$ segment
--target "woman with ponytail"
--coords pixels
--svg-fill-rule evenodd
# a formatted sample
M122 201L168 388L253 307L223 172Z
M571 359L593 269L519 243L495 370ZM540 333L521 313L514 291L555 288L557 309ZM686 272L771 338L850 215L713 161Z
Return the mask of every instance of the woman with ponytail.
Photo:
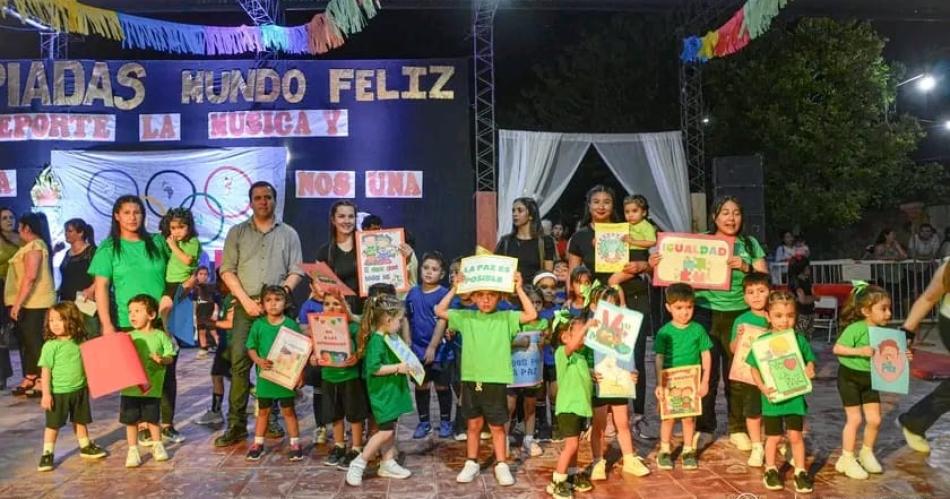
M61 284L57 293L57 301L75 301L80 295L87 300L95 300L94 278L88 272L89 267L96 250L93 227L80 218L75 218L67 221L64 225L65 240L69 246L60 266ZM87 333L90 338L98 336L99 326L95 316L89 316L83 315Z

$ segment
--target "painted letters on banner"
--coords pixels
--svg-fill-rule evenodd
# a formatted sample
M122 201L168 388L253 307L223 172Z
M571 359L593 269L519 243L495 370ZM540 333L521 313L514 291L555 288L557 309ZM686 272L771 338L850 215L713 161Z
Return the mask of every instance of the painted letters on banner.
M733 238L683 233L660 233L657 244L657 250L661 257L660 261L654 273L654 286L667 286L674 283L686 283L697 289L729 290L732 273L727 261L733 256Z
M21 113L19 114L0 114L0 142L13 141L72 141L115 142L115 115L99 114L45 113Z
M181 138L181 115L178 113L170 113L166 114L145 114L139 115L139 141L144 142L167 141L179 141Z
M902 331L888 328L870 327L869 331L870 345L874 348L874 353L871 359L871 385L874 390L903 394L907 394L909 390L909 362L907 356L907 349L906 336Z
M702 411L701 397L699 395L699 391L701 379L701 365L696 365L665 369L661 371L663 382L662 400L658 401L662 420L696 416L701 415Z
M296 178L296 195L297 199L312 198L352 199L356 197L355 180L355 171L319 171L299 170L295 172Z
M423 198L423 171L365 171L365 198Z
M610 273L622 271L624 267L629 261L629 253L628 246L623 237L629 235L629 223L595 223L594 228L595 234L593 243L595 252L595 272L602 273Z
M348 117L347 110L265 110L257 111L208 112L208 139L222 139L310 137L348 137Z
M482 255L464 258L461 262L461 272L464 277L463 282L458 285L457 294L464 294L483 290L510 293L514 292L514 277L517 267L517 258L494 255Z
M745 360L751 350L752 343L760 336L765 333L765 329L745 323L742 323L737 326L736 337L736 350L733 358L736 359L732 363L729 375L730 380L737 381L755 386L756 384L752 376L752 367Z
M356 233L356 249L360 296L368 296L370 286L379 283L392 284L398 292L404 292L409 290L407 263L401 252L401 248L405 241L404 229L398 228L373 231L362 231Z
M0 197L17 197L17 171L12 169L0 170Z
M542 380L542 361L540 345L541 332L536 331L518 333L512 342L511 353L514 382L508 386L514 388L521 387L531 387L539 385Z
M348 330L347 315L340 313L309 313L308 318L317 361L320 366L345 367L345 363L352 353L351 337Z
M303 334L294 331L282 325L266 358L273 362L273 367L269 369L261 369L260 377L290 390L294 390L301 373L310 356L312 348L312 340Z
M805 372L805 364L796 339L794 331L789 330L779 333L770 335L766 337L761 337L752 343L752 351L758 364L763 383L767 386L776 389L768 397L771 402L778 403L793 397L812 392L812 384Z

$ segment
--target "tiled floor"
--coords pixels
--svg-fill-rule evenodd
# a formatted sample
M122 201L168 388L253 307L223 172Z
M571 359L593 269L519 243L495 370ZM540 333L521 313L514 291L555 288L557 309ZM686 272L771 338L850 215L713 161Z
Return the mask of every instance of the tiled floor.
M211 445L216 430L193 423L210 406L209 360L195 360L193 350L184 350L179 365L178 428L188 440L169 448L172 460L158 464L144 451L145 464L138 470L125 470L124 430L117 422L118 396L110 396L93 402L95 422L90 427L95 440L110 451L108 459L92 462L79 458L71 430L65 428L58 445L57 468L48 474L35 472L42 439L43 417L38 401L11 397L8 392L0 392L0 496L29 498L70 496L123 497L228 497L445 498L525 498L544 497L560 445L546 443L543 457L524 460L516 453L512 466L517 483L504 489L496 484L488 467L473 484L458 485L454 479L464 459L464 443L437 439L411 440L416 417L406 416L400 422L398 446L413 477L404 481L381 479L368 473L362 488L346 486L343 472L320 465L328 447L311 445L313 422L309 395L303 396L297 407L309 456L304 461L291 464L285 457L286 442L268 441L268 454L257 464L244 461L245 445L219 450ZM815 497L950 497L950 434L950 419L944 417L929 431L934 452L930 457L908 450L894 424L896 415L932 389L934 383L913 380L910 397L884 396L885 420L876 450L886 472L865 481L853 481L835 473L833 465L840 452L840 431L844 417L834 383L836 365L824 343L813 343L821 360L813 394L809 398L810 412L806 439L811 473L815 476ZM606 482L595 482L595 490L577 497L671 499L681 497L791 497L794 493L789 479L783 492L768 492L761 484L761 471L745 467L746 455L734 449L722 435L700 455L700 470L663 472L655 469L655 441L637 442L638 451L646 457L653 474L640 479L622 474L614 465ZM585 442L581 452L581 464L590 462L589 446ZM486 461L490 453L488 446L482 445L481 457ZM650 417L652 431L659 429L655 416ZM720 396L719 414L724 416L725 404ZM619 459L615 443L609 458ZM725 433L725 420L720 417L720 432ZM647 412L655 414L655 407L650 400Z

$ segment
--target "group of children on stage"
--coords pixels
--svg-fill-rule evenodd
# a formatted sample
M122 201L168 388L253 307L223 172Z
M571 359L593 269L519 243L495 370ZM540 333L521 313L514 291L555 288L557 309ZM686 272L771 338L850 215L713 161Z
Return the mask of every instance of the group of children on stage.
M330 425L334 444L324 463L346 469L346 483L360 486L368 462L380 457L377 476L404 479L412 474L396 461L396 425L400 416L414 411L407 366L386 346L385 335L402 335L426 367L425 383L415 387L415 404L421 419L413 437L422 438L434 430L429 420L430 383L435 385L440 413L438 436L466 441L466 459L456 481L471 482L479 475L478 450L487 428L495 459L494 476L500 485L513 485L508 446L509 425L521 397L525 422L524 457L543 453L534 434L536 419L547 420L546 408L538 415L537 402L550 398L556 439L564 442L547 493L562 499L592 489L592 482L607 479L605 432L608 414L612 413L625 473L643 477L651 472L634 450L628 419L628 398L598 398L592 351L583 345L586 330L597 325L595 312L600 302L622 305L622 292L592 281L592 273L581 265L572 270L563 306L557 303L558 277L542 271L528 287L517 273L513 297L492 291L478 291L458 297L455 287L465 279L455 261L449 270L451 288L440 285L448 269L440 253L430 253L421 258L421 283L400 300L391 286L375 285L360 317L354 315L338 292L315 282L297 321L284 315L290 299L282 286L265 287L260 297L264 315L253 322L246 346L259 374L273 365L267 356L282 326L298 332L310 312L339 312L347 315L353 348L343 367L318 367L315 355L309 360L320 379L313 382L316 423L315 443L326 443ZM882 471L873 451L881 419L880 400L870 381L869 326L884 326L890 319L890 299L884 289L871 285L857 285L843 311L844 328L833 349L839 359L838 388L847 417L837 470L857 480ZM39 470L51 470L57 432L69 419L74 424L82 458L102 458L107 453L90 440L86 427L92 419L79 347L84 338L83 321L74 304L65 302L50 309L41 359L46 430ZM776 461L784 438L790 446L795 491L810 492L814 484L807 473L804 434L807 406L804 394L773 404L752 353L732 361L750 364L756 385L733 386L731 403L744 415L752 446L748 466L765 468L763 481L770 491L784 488ZM177 353L168 334L154 327L160 304L147 295L137 295L126 304L133 330L129 332L149 379L148 392L134 386L121 392L119 421L127 427L129 451L125 465L133 468L142 462L137 447L138 424L145 423L152 438L152 457L158 461L168 459L159 430L159 408L167 367ZM698 365L703 369L697 400L715 387L709 386L711 340L704 328L693 320L695 301L692 287L676 283L665 290L665 307L672 320L657 330L653 345L656 356L656 395L661 402L664 396L662 369ZM767 331L764 337L796 328L796 296L784 291L771 291L768 275L752 272L744 278L744 298L750 310L737 318L731 334L734 354L738 330L744 323ZM298 420L294 408L296 392L258 376L256 390L258 410L253 442L246 454L248 461L262 458L270 408L279 406L290 436L289 460L303 459ZM542 331L543 383L534 387L513 389L512 349L525 347L511 342L523 331ZM682 417L683 445L679 457L684 471L699 467L694 417ZM672 435L677 419L663 419L656 465L661 471L674 468ZM795 332L808 378L815 377L815 356L805 335ZM588 429L593 460L585 473L578 465L580 438ZM456 410L466 430L457 434L451 422L452 390L460 403ZM855 439L863 418L865 424L863 446L855 455ZM225 305L220 321L200 324L206 329L227 324ZM344 420L350 423L351 443L347 451ZM217 412L223 392L216 385ZM633 371L632 381L645 374Z

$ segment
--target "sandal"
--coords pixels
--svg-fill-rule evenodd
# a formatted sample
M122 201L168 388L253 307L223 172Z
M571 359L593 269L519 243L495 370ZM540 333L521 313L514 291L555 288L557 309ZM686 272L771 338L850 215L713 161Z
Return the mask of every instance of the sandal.
M35 392L35 386L38 379L37 377L26 376L18 387L12 390L11 394L15 396L28 396Z

